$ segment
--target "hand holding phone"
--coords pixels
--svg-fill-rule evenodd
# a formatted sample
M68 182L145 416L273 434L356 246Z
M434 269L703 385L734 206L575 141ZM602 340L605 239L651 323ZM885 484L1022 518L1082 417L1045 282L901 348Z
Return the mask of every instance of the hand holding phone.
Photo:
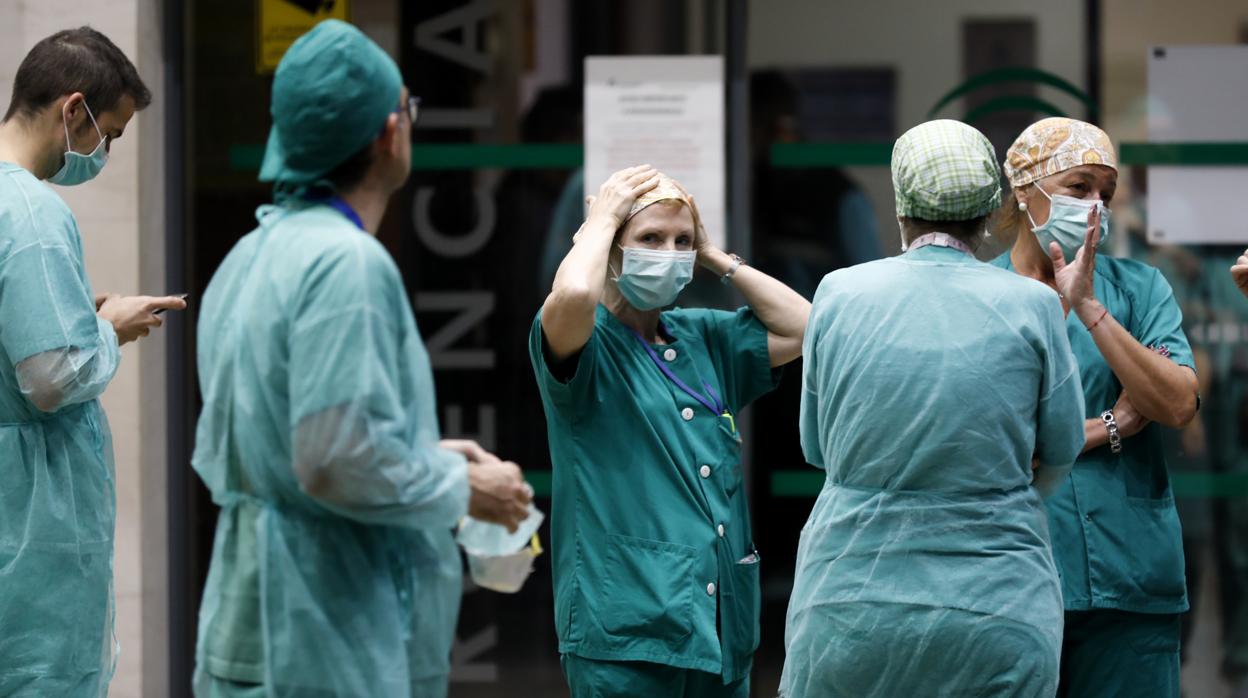
M172 305L162 306L157 308L152 311L154 315L159 315L170 309L177 310L185 309L187 303L183 302L179 308ZM178 294L175 294L165 297L169 299L176 299L184 301L190 295L187 293L182 293Z

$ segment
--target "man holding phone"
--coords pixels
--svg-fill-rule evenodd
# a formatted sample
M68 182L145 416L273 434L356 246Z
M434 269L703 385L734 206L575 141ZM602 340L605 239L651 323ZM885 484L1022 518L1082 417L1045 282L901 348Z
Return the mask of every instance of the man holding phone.
M18 68L8 109L0 126L0 483L0 690L0 695L98 695L106 690L114 665L112 566L115 507L113 456L107 421L98 400L118 368L120 346L143 336L162 323L156 312L186 307L182 299L93 293L85 271L80 233L70 209L45 182L68 186L86 183L103 169L112 141L119 138L135 112L147 106L152 97L129 60L105 35L85 27L56 33L34 45Z

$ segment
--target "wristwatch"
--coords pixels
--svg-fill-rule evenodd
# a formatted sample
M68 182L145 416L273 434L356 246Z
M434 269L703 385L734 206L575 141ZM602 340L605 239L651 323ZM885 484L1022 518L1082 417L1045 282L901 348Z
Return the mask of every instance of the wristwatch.
M1116 454L1120 453L1122 449L1122 439L1112 410L1106 410L1101 414L1101 418L1107 430L1109 437L1109 446L1112 454Z
M729 256L732 260L732 264L726 273L725 272L721 278L721 282L728 285L731 281L731 278L739 268L741 265L747 262L735 253L730 253Z

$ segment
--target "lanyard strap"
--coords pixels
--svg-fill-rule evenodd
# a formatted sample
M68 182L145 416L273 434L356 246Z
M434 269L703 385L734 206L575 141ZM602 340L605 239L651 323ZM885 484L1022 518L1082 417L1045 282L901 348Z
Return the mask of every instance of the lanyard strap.
M946 233L938 232L933 232L921 236L912 241L906 249L907 252L928 246L937 246L955 249L973 257L974 253L968 245L954 237Z
M633 334L654 363L671 382L696 400L717 416L725 416L731 413L711 386L704 381L703 386L709 396L705 396L690 387L671 370L650 345L636 330L632 330Z
M335 209L349 220L361 230L365 230L365 227L360 217L353 208L338 196L334 196L324 201L325 204Z

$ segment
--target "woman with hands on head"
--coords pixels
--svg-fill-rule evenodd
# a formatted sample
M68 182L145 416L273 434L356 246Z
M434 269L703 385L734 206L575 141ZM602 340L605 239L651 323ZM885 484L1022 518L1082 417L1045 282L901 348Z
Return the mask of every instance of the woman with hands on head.
M746 696L753 652L758 644L759 556L753 545L741 469L741 438L734 418L742 408L777 385L780 367L799 356L810 304L795 291L714 246L703 228L693 198L672 179L645 165L616 172L603 184L556 275L552 289L533 324L529 348L547 419L553 466L552 537L557 629L562 664L573 696ZM666 311L693 276L695 263L740 291L748 305L734 312L678 308Z

